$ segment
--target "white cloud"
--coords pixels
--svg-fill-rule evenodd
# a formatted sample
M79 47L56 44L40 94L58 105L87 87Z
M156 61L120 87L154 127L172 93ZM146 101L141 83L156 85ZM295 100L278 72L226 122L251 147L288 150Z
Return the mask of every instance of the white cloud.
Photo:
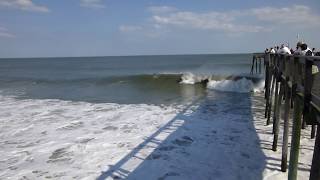
M44 12L49 12L50 10L45 6L40 5L36 5L32 0L0 0L0 6L5 7L18 9L27 11Z
M173 7L165 6L150 6L152 7L148 7L147 10L154 14L170 13L171 12L177 11L177 9Z
M293 5L293 6L282 8L278 8L268 7L252 9L252 13L258 18L258 20L264 21L268 21L273 23L284 24L288 24L311 25L319 25L320 23L320 16L316 14L312 13L311 9L309 7L301 5Z
M320 24L320 15L313 13L309 7L301 5L293 5L288 7L282 8L267 7L250 9L220 12L216 11L202 12L181 11L176 9L176 8L164 6L156 7L149 7L148 9L152 14L151 21L155 24L162 26L198 29L203 30L222 31L228 33L258 32L263 31L270 31L275 28L273 26L277 24L287 24L307 27ZM264 22L269 22L268 25L260 26Z
M13 38L16 37L5 28L0 26L0 39L1 37L4 38Z
M102 0L80 0L80 6L84 7L93 8L105 8L105 6L102 2Z
M153 22L160 25L171 25L179 27L198 29L205 30L218 30L230 33L231 32L257 32L265 30L262 26L254 25L248 25L244 24L236 23L236 17L234 12L230 13L226 13L214 12L214 11L206 13L199 13L183 11L179 11L181 12L176 12L165 15L159 15L157 14L152 16Z
M119 28L120 31L123 32L131 32L140 30L143 28L141 26L137 26L127 25L121 25Z

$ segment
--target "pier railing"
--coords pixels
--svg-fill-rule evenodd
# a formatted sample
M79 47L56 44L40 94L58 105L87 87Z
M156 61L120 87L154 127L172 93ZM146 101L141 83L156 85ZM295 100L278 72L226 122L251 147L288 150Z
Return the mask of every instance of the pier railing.
M273 141L272 150L277 152L277 145L279 136L280 120L280 111L284 109L283 124L283 139L282 152L281 171L285 172L287 168L288 142L289 128L289 120L290 110L293 109L292 126L292 134L289 164L288 180L293 180L297 179L297 169L299 157L299 152L301 129L304 129L307 125L311 125L311 139L316 137L310 174L310 180L320 179L320 128L317 128L317 134L316 131L316 127L320 122L320 98L314 89L319 89L320 82L315 78L317 68L320 69L320 57L312 56L301 56L278 54L267 54L259 54L259 57L264 59L265 75L265 97L266 101L265 118L267 118L267 125L271 124L271 116L272 114L273 134ZM254 64L251 71L253 73ZM284 102L284 105L280 105Z

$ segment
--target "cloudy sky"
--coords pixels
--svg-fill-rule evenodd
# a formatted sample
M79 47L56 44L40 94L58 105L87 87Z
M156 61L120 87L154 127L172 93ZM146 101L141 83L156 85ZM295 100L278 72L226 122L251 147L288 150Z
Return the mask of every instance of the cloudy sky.
M277 0L270 0L266 1L258 0L151 0L0 0L0 57L26 57L81 56L128 55L171 54L228 53L243 53L261 51L267 47L281 43L288 43L293 46L297 40L297 35L312 47L320 48L320 0L287 0L283 1Z

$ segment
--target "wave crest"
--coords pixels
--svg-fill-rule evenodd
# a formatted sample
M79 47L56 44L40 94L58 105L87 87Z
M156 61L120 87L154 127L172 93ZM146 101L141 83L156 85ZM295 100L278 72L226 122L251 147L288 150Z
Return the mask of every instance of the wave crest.
M182 74L180 83L185 84L191 84L200 83L206 81L207 81L212 78L210 77L212 76L204 75L196 75L192 73L186 73Z
M182 74L180 83L185 84L207 83L207 88L220 91L231 92L247 93L250 92L262 92L264 87L264 82L263 82L261 77L249 76L226 76L228 77L209 75L198 75L190 73L184 73L186 74Z

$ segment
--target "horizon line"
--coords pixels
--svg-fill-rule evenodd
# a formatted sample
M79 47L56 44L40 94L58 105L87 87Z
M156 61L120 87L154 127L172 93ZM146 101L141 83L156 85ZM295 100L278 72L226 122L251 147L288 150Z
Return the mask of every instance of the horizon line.
M183 54L145 54L137 54L119 55L106 55L88 56L46 56L48 57L44 56L24 57L0 57L0 61L2 59L30 59L35 58L33 59L50 58L91 58L110 57L129 57L148 56L176 56L191 55L189 56L196 55L230 55L243 54L247 54L262 53L260 52L243 52L241 53L201 53Z

